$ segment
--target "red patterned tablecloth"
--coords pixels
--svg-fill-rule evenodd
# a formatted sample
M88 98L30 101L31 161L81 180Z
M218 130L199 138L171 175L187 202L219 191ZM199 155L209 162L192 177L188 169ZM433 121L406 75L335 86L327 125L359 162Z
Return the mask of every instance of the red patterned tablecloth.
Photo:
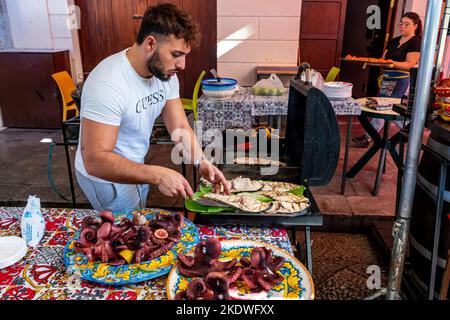
M63 262L63 251L66 244L80 227L82 219L87 215L93 215L96 211L83 209L42 209L46 223L46 231L44 237L37 247L29 249L26 255L21 261L10 267L0 270L0 300L7 300L66 300L135 300L166 299L166 276L136 284L119 286L102 285L74 278L72 274L67 272ZM220 239L244 239L261 241L273 244L291 253L292 249L287 233L284 229L276 228L236 226L227 227L198 225L200 239L203 240L209 237L216 237ZM7 236L21 236L20 219L24 208L0 208L0 237ZM157 209L150 209L150 213L155 210L162 211Z

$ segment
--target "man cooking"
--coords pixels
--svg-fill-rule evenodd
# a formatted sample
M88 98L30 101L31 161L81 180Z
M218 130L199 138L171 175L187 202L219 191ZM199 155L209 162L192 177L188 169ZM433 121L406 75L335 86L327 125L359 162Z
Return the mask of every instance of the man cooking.
M204 158L201 148L189 124L180 99L177 72L185 68L185 57L199 40L199 32L198 25L188 13L172 4L162 4L148 9L145 14L135 43L131 47L103 60L93 69L83 87L81 103L81 127L79 143L75 163L77 181L94 209L118 211L128 209L140 209L145 207L150 184L155 185L165 196L174 197L180 195L191 198L193 191L188 182L180 173L164 167L144 164L144 158L147 153L155 119L161 115L170 134L177 130L183 131L184 142L174 141L176 143L183 143L184 149L189 151L188 159L198 168L199 172L204 178L217 186L222 185L228 194L228 185L221 171Z

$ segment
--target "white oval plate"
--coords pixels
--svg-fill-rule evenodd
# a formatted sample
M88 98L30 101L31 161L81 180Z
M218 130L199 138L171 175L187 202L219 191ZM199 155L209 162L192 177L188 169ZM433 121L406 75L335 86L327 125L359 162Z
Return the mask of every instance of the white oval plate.
M5 268L14 264L21 260L27 253L27 246L25 240L19 237L13 236L8 236L6 237L0 237L0 269Z

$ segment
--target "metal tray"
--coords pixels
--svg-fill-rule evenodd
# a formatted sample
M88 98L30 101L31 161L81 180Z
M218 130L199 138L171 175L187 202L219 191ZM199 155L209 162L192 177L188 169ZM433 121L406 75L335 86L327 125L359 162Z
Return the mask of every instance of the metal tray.
M239 210L232 212L209 213L197 213L195 214L205 215L209 215L234 216L248 216L269 217L296 217L300 216L309 215L311 214L311 211L310 206L298 212L287 214L268 214L264 212L254 213L247 212Z
M364 64L370 66L387 66L391 64L392 63L384 62L372 62L368 60L367 61L361 60L351 60L343 58L341 58L342 61L355 62L363 63Z

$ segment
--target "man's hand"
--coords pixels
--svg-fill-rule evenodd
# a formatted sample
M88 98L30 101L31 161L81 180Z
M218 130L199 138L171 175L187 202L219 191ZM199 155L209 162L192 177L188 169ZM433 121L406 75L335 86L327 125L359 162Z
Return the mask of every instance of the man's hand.
M182 195L184 198L193 196L193 191L187 180L179 173L171 169L160 167L159 172L159 179L158 188L165 196L174 197L180 195Z
M200 163L199 170L199 172L202 177L213 184L215 187L215 191L220 190L220 186L224 186L223 187L224 192L228 195L230 194L229 188L229 184L225 178L222 172L215 166L208 161L204 160Z

